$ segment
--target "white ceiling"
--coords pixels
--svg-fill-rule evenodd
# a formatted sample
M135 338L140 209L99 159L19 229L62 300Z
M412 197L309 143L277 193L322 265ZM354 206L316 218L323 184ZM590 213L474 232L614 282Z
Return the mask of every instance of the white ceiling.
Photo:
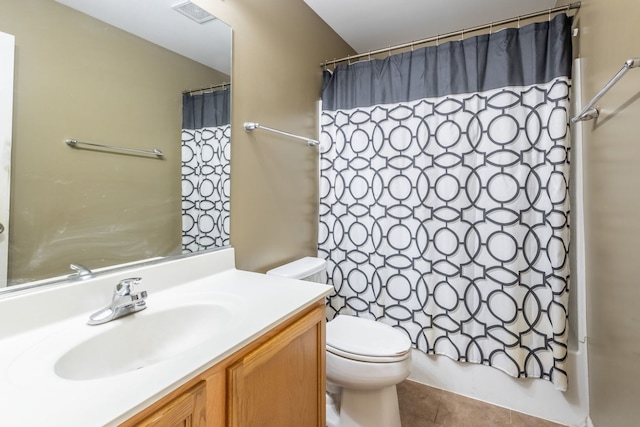
M201 24L197 23L172 9L172 6L185 2L183 0L56 0L56 1L109 24L133 34L229 75L231 71L231 28L218 19Z
M555 7L558 0L302 0L309 6L359 54L370 51L514 17ZM198 24L170 8L183 0L55 0L61 3L227 74L231 72L231 28L221 21L216 20Z
M316 13L358 53L364 53L371 51L485 24L555 7L558 0L304 0Z

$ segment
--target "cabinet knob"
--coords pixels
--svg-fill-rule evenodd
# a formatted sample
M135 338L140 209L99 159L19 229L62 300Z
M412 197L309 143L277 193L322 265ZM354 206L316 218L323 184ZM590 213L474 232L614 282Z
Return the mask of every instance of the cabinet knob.
M2 223L0 223L0 234L1 234L3 233L5 228L4 227Z

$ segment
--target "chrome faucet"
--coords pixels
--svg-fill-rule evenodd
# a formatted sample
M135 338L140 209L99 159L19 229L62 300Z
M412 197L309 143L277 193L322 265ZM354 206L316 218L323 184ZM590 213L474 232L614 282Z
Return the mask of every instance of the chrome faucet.
M133 286L138 285L142 278L128 278L119 282L114 291L111 303L106 307L91 315L87 323L90 325L97 325L109 322L116 319L142 310L146 308L147 291L143 291L136 293L132 292Z

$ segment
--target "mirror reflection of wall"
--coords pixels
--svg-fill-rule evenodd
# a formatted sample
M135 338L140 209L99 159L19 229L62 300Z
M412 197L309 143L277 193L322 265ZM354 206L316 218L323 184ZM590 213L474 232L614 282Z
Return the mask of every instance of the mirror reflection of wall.
M215 70L51 0L5 1L0 19L0 31L15 35L16 49L9 247L8 285L71 274L69 263L79 263L93 269L145 259L175 255L182 253L181 159L182 91L230 82L229 74ZM70 138L96 143L140 149L160 149L164 154L164 159L84 149L72 149L63 143Z

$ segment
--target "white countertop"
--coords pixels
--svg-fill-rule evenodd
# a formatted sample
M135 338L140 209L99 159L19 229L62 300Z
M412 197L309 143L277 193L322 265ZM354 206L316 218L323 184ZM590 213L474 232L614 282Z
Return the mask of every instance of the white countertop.
M86 325L88 316L104 306L95 303L86 289L91 283L74 284L65 290L63 286L33 295L25 294L17 302L10 298L0 299L0 320L28 307L29 312L22 314L30 328L18 327L13 331L3 325L0 337L0 425L26 427L83 426L110 426L119 424L179 386L243 347L266 332L327 295L331 289L328 285L279 278L229 268L229 258L233 260L233 251L210 254L196 261L178 261L121 273L119 277L139 275L143 278L141 289L148 289L147 310L98 326ZM230 317L223 316L218 324L210 325L217 330L210 338L188 350L140 369L108 377L88 380L70 380L59 377L54 371L54 365L61 356L84 340L127 322L133 322L146 316L153 316L169 307L191 306L212 301L229 309ZM47 312L46 302L50 300L53 310L65 312L60 306L68 298L79 297L74 292L81 292L83 301L70 303L69 316ZM117 283L116 276L96 279L95 292L103 293ZM187 283L157 283L175 281L183 268ZM214 270L213 274L195 275L194 270ZM39 324L31 320L33 316L45 319ZM105 297L100 295L99 301L104 303ZM21 319L12 319L18 325Z

